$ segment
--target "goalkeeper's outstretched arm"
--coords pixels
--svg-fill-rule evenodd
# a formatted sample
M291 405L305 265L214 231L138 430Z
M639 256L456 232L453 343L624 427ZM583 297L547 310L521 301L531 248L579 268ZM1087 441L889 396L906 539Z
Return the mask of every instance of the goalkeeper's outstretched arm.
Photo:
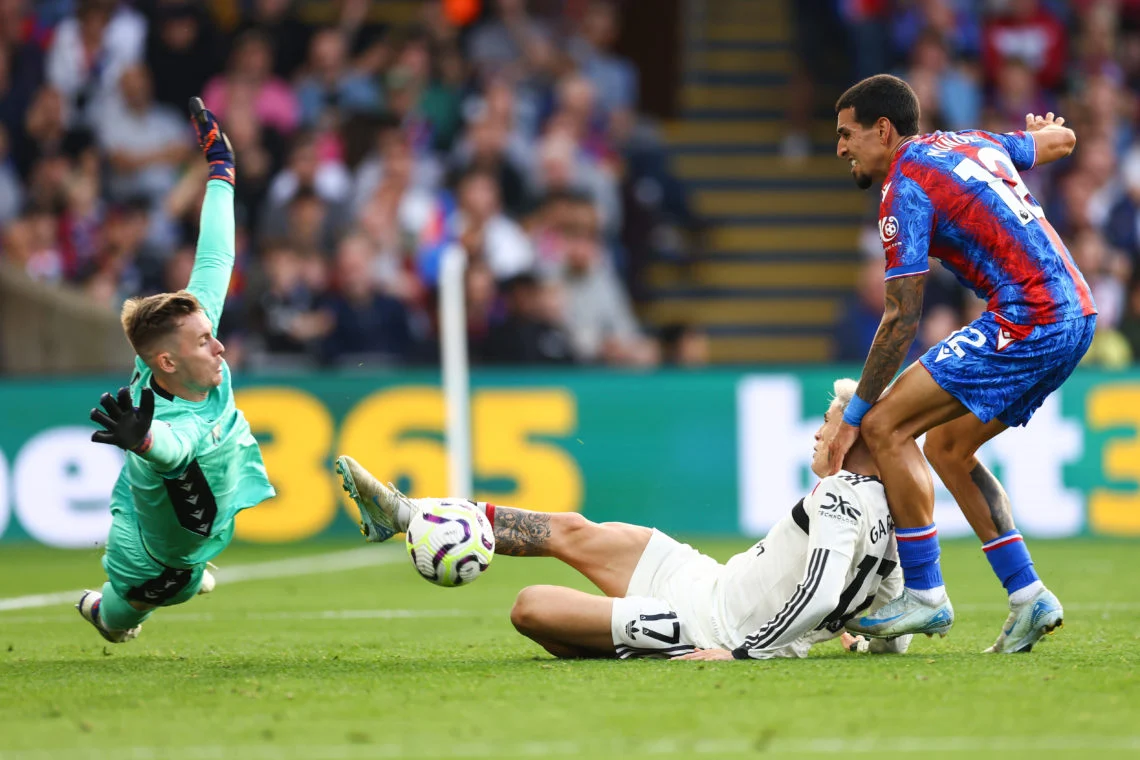
M206 108L199 97L190 99L191 122L196 132L199 144L209 165L207 187L200 218L200 229L195 261L188 288L200 301L216 335L234 263L235 251L234 187L236 176L232 148L215 115Z

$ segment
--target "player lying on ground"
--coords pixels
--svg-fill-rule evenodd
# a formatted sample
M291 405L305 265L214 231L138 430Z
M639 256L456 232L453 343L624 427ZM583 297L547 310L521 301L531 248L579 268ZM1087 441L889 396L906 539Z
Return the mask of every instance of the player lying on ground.
M510 614L515 628L557 657L685 657L689 659L760 659L805 656L812 644L841 634L845 622L860 611L883 603L899 592L901 581L888 506L869 450L857 444L848 453L844 472L825 478L761 541L723 565L654 529L622 523L595 524L577 513L542 513L468 501L486 514L494 528L497 554L556 557L579 571L604 593L605 597L555 585L523 588ZM412 516L432 499L409 499L392 487L381 484L349 456L337 459L337 470L360 511L366 540L380 542L405 529ZM816 436L812 469L824 476L827 446L856 387L852 379L835 382L835 397ZM909 635L890 641L876 641L874 651L906 651Z
M897 77L877 75L852 86L836 103L839 157L849 161L853 178L862 190L883 181L879 225L886 258L886 307L854 397L830 449L830 471L837 471L847 450L861 433L881 471L895 521L905 587L902 595L877 613L863 617L850 627L871 636L892 636L910 632L945 633L954 619L940 571L932 479L915 439L926 432L925 454L978 535L991 566L1009 594L1010 614L990 652L1028 652L1037 640L1063 623L1061 602L1040 582L1023 539L1015 527L1007 494L993 475L974 455L980 446L1011 426L1025 425L1042 402L1072 373L1092 341L1097 314L1090 290L1066 248L1017 173L1070 155L1077 138L1060 117L1027 115L1025 131L997 134L980 131L918 135L919 101L909 86ZM913 342L920 321L928 256L939 259L963 284L988 301L986 314L931 348L884 392Z
M101 397L102 410L92 409L91 419L106 428L92 434L95 442L118 446L126 452L126 460L111 497L112 523L102 564L109 578L101 592L87 590L76 607L105 639L117 644L134 638L154 607L178 604L215 586L206 564L228 545L233 535L235 514L274 496L257 444L242 413L235 406L229 369L216 333L230 279L235 250L234 189L235 172L232 151L213 114L195 97L190 104L192 122L209 167L195 262L187 290L127 301L122 310L123 329L137 355L130 385Z

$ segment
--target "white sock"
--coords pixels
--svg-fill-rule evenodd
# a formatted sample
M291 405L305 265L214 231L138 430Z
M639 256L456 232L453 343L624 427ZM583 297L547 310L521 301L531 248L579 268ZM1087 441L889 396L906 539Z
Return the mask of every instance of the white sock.
M415 513L410 505L401 500L397 508L395 516L395 526L397 532L406 532L412 516Z
M1015 591L1009 595L1009 600L1011 607L1023 604L1029 601L1041 591L1045 589L1044 585L1039 579L1029 585Z
M944 584L930 589L916 589L907 587L907 591L910 596L929 606L935 606L943 602L946 598L946 592Z

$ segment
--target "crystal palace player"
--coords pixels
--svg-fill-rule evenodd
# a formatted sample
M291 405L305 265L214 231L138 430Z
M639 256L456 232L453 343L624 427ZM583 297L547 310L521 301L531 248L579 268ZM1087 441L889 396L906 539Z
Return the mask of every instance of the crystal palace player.
M879 467L895 518L905 592L877 613L853 622L850 628L875 637L917 632L945 634L954 616L941 578L932 483L915 439L926 432L925 454L974 528L996 575L1009 593L1010 615L990 652L1027 652L1042 635L1062 625L1062 605L1037 577L1030 555L1011 517L1009 500L997 479L974 457L978 447L1011 426L1025 425L1044 399L1070 375L1091 343L1097 315L1089 287L1017 172L1063 158L1072 152L1076 138L1059 117L1026 115L1026 130L1002 134L973 131L918 135L919 104L911 87L896 77L878 74L851 87L837 102L838 157L849 161L856 184L863 189L882 181L879 227L886 258L886 307L858 387L830 450L832 472L861 432ZM937 259L988 303L986 314L931 348L883 394L915 337L921 314L928 255Z
M555 586L531 586L521 591L510 617L518 630L558 657L683 657L687 659L761 659L805 656L812 644L841 634L844 623L865 609L876 609L900 591L901 578L886 498L869 451L860 443L848 453L844 472L825 478L760 542L722 564L655 530L625 523L593 523L576 513L545 513L477 503L493 524L497 554L556 557L588 577L606 596ZM411 499L379 482L350 457L339 457L336 465L345 487L359 507L365 536L370 542L382 542L403 529L428 499ZM835 382L835 398L817 435L812 467L822 478L826 464L826 443L834 434L856 387L852 379ZM847 637L844 644L876 652L905 652L911 636L868 643Z

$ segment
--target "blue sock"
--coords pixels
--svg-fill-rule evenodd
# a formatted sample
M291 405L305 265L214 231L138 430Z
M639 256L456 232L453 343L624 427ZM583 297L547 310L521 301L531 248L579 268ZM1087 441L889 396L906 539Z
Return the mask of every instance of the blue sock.
M103 588L99 611L99 619L106 628L113 630L126 630L134 627L148 618L153 610L141 611L136 609L116 594L111 584L107 581Z
M1014 529L983 545L983 550L995 574L1010 595L1040 579L1034 569L1032 559L1019 531Z
M944 585L939 564L940 550L934 523L920 528L896 528L896 536L900 561L904 577L904 583L907 588L922 590L934 589Z

